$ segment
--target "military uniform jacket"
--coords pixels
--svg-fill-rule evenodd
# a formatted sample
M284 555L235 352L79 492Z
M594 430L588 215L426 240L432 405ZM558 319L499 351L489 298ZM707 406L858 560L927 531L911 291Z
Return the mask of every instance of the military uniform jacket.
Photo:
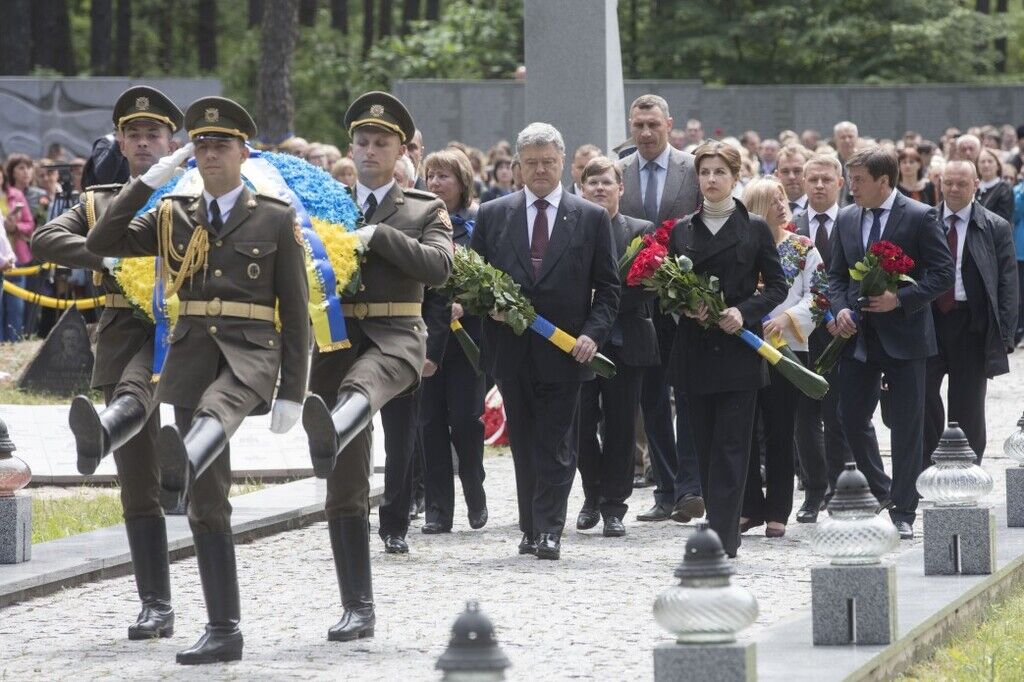
M89 210L94 210L94 221L104 216L123 186L119 184L92 186L83 193L81 202L35 231L31 246L36 257L67 267L88 269L103 272L102 285L105 293L124 294L115 278L104 270L102 258L86 249L86 237L89 230ZM128 363L145 344L152 344L154 326L131 309L107 307L101 314L97 328L97 341L92 380L92 387L96 388L117 383Z
M157 393L158 400L182 407L195 407L207 386L218 376L222 357L237 379L257 393L269 407L280 369L281 379L278 398L301 403L305 394L309 348L308 287L303 250L293 208L278 199L252 193L244 187L219 235L210 234L207 267L196 272L178 291L179 300L239 302L272 307L279 301L280 333L273 322L217 315L214 308L205 316L180 316L169 337L170 348ZM126 186L90 233L86 246L97 255L118 256L156 255L158 248L157 209L133 218L153 192L139 179ZM183 254L196 227L209 230L206 204L202 196L168 195L160 201L172 201L172 243Z
M437 286L444 283L451 271L453 257L452 230L443 202L431 193L413 189L401 189L396 183L388 192L371 217L371 222L378 224L360 268L361 283L357 294L343 297L343 303L350 304L377 302L424 302L424 285ZM422 317L376 317L359 319L358 310L355 315L346 315L346 325L358 325L370 340L385 354L407 362L417 373L421 372L426 352L426 330Z

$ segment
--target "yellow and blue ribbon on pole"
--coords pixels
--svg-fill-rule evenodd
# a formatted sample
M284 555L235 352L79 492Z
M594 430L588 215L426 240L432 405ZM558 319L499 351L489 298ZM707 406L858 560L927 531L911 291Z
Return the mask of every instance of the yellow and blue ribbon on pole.
M577 339L559 328L542 316L537 315L528 327L536 333L550 342L564 352L571 353L576 343ZM603 378L611 378L615 376L617 370L613 362L601 353L597 353L593 359L587 364L590 369Z

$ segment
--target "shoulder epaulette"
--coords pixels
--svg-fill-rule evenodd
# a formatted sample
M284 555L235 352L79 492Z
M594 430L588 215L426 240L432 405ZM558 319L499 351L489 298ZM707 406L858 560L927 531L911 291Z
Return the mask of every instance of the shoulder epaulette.
M437 195L431 192L414 188L402 188L404 195L426 200L434 200L438 199Z
M111 183L107 184L93 185L86 187L84 191L102 192L111 191L119 191L124 185L120 183Z
M287 207L291 206L290 202L284 199L268 194L260 192L256 192L253 196L258 198L270 201Z
M158 198L161 201L171 199L171 200L192 201L200 198L201 194L179 193L167 193Z

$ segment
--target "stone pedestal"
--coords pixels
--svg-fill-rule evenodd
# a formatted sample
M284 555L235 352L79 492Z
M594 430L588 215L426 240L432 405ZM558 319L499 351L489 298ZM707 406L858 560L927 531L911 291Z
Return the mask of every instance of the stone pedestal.
M824 566L811 569L812 593L812 625L814 645L846 645L851 644L874 645L888 644L896 639L896 605L895 568L890 564L862 566Z
M1024 467L1010 467L1005 470L1006 481L1006 503L1007 527L1024 527Z
M690 682L694 680L701 680L705 682L756 682L756 648L754 643L708 644L682 644L671 642L657 645L654 650L654 682Z
M16 494L9 497L0 497L0 564L8 564L21 563L31 559L31 532L32 510L31 498L26 495Z
M979 574L991 574L995 567L995 517L992 509L983 507L934 507L923 510L924 540L924 575Z

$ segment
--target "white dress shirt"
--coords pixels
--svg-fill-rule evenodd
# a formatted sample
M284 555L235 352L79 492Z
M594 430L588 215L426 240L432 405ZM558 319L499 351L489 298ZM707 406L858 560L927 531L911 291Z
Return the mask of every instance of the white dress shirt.
M668 163L670 154L670 145L666 145L666 148L654 159L650 163L656 164L655 175L657 181L656 194L657 201L656 204L660 209L665 182L667 177ZM641 205L643 205L643 199L646 195L649 172L645 167L649 162L637 152L638 166L640 175L641 197Z
M820 213L808 205L806 212L808 218L809 228L809 234L811 241L816 243L817 236L818 222L817 217ZM826 238L830 238L832 230L835 224L839 208L838 203L835 203L823 213L829 218L825 223L826 233Z
M241 183L238 187L224 194L219 197L215 197L208 192L204 190L203 195L206 203L208 214L208 223L212 224L213 216L209 209L211 202L216 200L220 213L222 223L226 225L231 211L242 191L245 185Z
M395 183L394 179L378 188L372 190L357 181L356 186L356 192L357 202L364 214L368 208L368 201L370 194L374 195L378 206L380 206L384 199Z
M555 189L544 198L548 203L546 210L549 241L555 226L555 220L559 205L562 197L563 189L559 183ZM529 188L524 188L527 206L527 217L529 244L532 244L533 236L533 229L538 210L534 205L534 202L541 198L536 196Z
M954 212L958 219L956 228L957 232L957 252L955 262L954 300L963 302L967 300L962 277L962 262L968 226L971 216L972 205L968 204L959 211ZM944 236L948 239L949 217L954 214L944 202L942 211Z
M884 234L894 201L899 191L894 188L888 198L883 202L879 208L883 209L879 218L881 228L879 235L880 242ZM866 250L872 227L874 214L872 209L862 209L862 243Z
M793 212L794 216L799 213L809 210L808 207L808 198L806 194L804 194L796 200L792 202L790 202L796 205L790 209Z

